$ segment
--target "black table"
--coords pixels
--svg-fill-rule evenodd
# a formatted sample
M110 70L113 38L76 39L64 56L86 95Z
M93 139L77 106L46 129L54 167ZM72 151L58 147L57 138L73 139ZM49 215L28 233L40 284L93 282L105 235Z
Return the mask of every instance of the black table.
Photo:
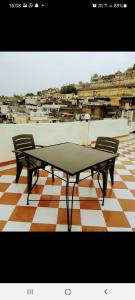
M29 204L29 196L33 187L37 183L38 177L31 189L30 187L31 185L29 175L30 157L38 160L42 162L50 165L61 171L66 172L66 180L62 177L61 179L66 181L66 198L67 213L68 227L68 231L71 231L72 221L73 200L75 184L78 184L78 182L90 176L90 175L82 179L79 179L79 174L84 171L96 165L98 165L104 162L108 162L111 160L116 158L119 154L113 154L103 151L83 146L73 143L63 143L49 146L43 148L28 150L24 152L27 158L28 164L28 177L27 175L28 181L28 191L27 204ZM69 208L69 198L68 193L69 183L73 183L72 193L71 208ZM99 175L98 180L103 196L103 200L98 200L104 202L104 195L105 197L104 191L101 186L99 180ZM68 176L76 176L75 181L70 181ZM55 176L60 178L59 176L55 175Z

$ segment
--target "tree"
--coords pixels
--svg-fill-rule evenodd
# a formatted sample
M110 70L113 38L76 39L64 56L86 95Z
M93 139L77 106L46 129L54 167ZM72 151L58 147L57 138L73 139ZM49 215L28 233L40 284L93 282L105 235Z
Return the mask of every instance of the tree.
M81 81L79 81L79 85L83 85L83 82Z
M40 96L42 95L42 92L41 91L37 91L37 95Z
M72 93L77 94L77 89L72 85L65 85L67 86L62 86L60 91L62 95L63 94L68 94Z
M135 69L135 63L133 66L133 69Z
M24 96L29 97L34 96L34 94L32 93L28 93Z

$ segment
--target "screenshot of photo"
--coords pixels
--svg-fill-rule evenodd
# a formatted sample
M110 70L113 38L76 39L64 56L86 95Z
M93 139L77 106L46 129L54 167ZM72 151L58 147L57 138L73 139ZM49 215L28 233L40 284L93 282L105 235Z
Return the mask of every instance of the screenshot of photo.
M134 4L129 1L70 1L35 0L25 1L5 1L1 3L0 18L1 31L0 38L0 255L1 261L0 284L0 299L6 300L10 298L23 300L62 299L109 299L126 298L134 299L135 289L134 267L135 219L135 58L134 35Z
M135 52L50 52L0 52L1 72L2 76L0 84L0 133L1 137L0 164L0 211L1 231L6 232L14 231L37 232L94 232L127 231L132 233L135 229L135 187L134 183L135 175L135 95Z

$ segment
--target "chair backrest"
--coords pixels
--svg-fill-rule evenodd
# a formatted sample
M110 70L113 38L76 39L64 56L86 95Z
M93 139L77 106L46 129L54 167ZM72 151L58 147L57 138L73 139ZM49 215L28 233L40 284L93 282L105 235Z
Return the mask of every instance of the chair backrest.
M119 140L115 139L116 138L104 137L98 137L96 143L95 147L96 149L112 153L114 154L117 153L118 148L119 144Z
M17 161L18 160L25 158L25 154L24 156L23 151L33 149L35 148L35 144L34 139L32 134L21 134L23 135L19 135L12 137L13 142L15 151L19 151L23 153L15 153Z

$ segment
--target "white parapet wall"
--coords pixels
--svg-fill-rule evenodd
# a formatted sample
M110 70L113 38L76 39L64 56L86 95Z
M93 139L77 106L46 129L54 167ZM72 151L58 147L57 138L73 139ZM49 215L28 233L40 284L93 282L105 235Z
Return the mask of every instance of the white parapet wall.
M124 119L113 119L110 118L101 120L94 121L91 121L89 127L88 139L88 143L89 143L96 140L98 136L102 136L115 137L127 135L132 131L129 125L128 124L127 119L123 118Z
M3 162L13 160L15 159L15 155L12 152L13 148L14 150L12 139L13 136L21 134L33 134L34 138L36 144L41 145L49 145L66 142L72 142L80 144L87 144L86 136L88 125L86 122L66 122L64 123L59 123L25 124L0 124L0 163Z
M13 148L12 137L16 135L23 134L33 134L34 138L36 144L45 145L51 145L59 143L68 142L72 142L84 145L90 144L94 140L99 136L111 136L109 137L117 136L121 136L129 134L130 130L126 119L119 119L115 120L109 119L104 120L84 122L71 122L59 123L25 124L0 124L0 163L16 159L15 156L12 152Z

